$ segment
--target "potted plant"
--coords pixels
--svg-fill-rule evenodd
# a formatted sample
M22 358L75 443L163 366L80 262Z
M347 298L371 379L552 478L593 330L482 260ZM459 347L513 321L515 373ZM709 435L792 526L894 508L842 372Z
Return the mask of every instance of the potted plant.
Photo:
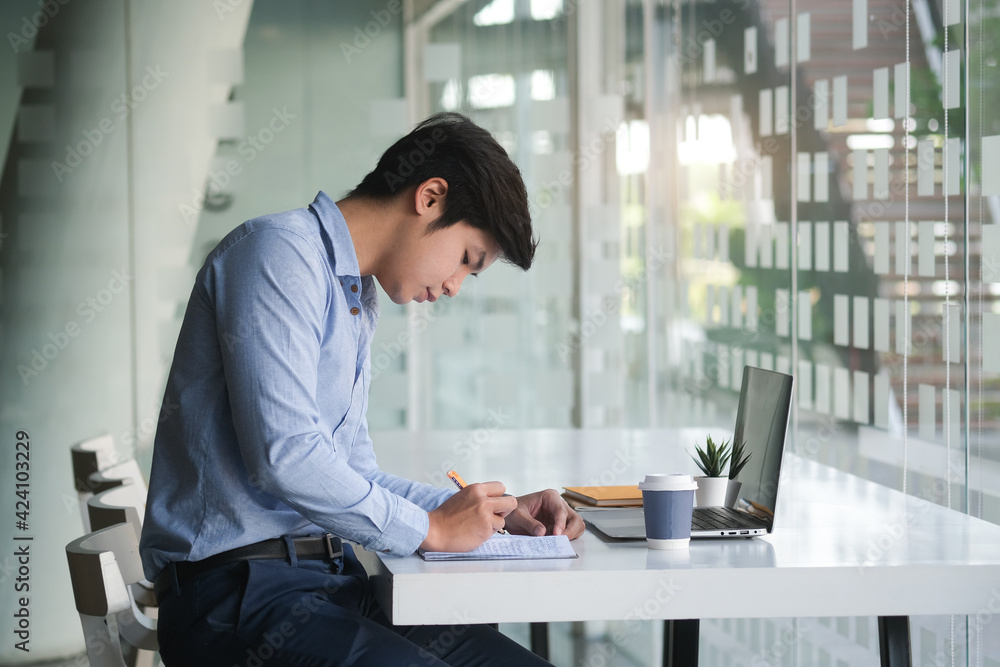
M729 479L725 504L726 507L731 508L735 507L742 484L737 478L739 473L749 460L751 453L746 453L745 450L746 441L733 444L730 461Z
M725 474L726 467L731 457L731 453L729 441L723 441L717 445L709 434L706 438L705 448L696 445L697 458L691 456L705 476L694 477L698 484L695 496L696 506L701 507L719 507L724 506L728 488L729 479Z

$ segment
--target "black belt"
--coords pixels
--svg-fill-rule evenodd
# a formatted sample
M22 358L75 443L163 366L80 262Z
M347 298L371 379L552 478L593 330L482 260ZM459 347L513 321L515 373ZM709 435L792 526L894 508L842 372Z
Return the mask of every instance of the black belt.
M154 585L154 591L158 600L174 589L175 584L179 586L194 577L215 568L245 560L282 559L289 560L293 557L284 538L275 538L225 551L198 561L182 561L170 563L158 576ZM334 560L343 557L343 547L341 539L326 533L320 536L297 537L290 539L296 559L311 560L323 559Z

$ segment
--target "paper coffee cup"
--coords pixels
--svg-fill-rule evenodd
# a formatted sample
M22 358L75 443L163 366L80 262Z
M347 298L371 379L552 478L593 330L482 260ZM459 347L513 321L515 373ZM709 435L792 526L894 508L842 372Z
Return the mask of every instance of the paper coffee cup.
M644 481L639 484L639 488L642 492L647 544L652 549L682 549L689 546L694 495L697 484L689 474L647 474Z

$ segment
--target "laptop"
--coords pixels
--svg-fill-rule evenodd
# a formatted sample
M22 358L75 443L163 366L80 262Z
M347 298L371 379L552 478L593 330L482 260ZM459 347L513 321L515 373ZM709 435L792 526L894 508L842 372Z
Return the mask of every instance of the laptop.
M750 458L737 477L742 484L738 500L733 508L712 507L693 509L691 538L742 538L768 534L773 529L780 471L792 394L793 376L745 365L744 369L733 442L745 441ZM645 539L645 529L642 508L605 508L579 512L584 521L608 537L622 539Z

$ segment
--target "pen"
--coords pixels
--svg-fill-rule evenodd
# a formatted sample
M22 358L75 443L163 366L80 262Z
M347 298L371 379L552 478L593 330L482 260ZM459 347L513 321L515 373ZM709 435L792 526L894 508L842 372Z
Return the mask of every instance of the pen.
M460 474L453 470L449 470L446 474L447 477L451 479L460 490L466 488L467 484L461 476ZM504 528L497 532L508 534ZM504 496L506 497L511 495L505 493Z

